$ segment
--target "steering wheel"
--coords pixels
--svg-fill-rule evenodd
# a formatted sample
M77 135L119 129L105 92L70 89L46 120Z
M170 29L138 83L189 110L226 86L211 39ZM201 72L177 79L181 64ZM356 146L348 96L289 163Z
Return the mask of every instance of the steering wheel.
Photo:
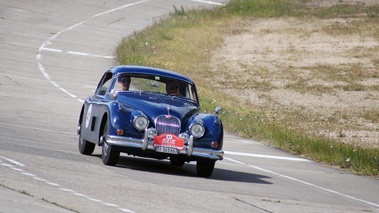
M183 96L179 93L170 93L172 94L168 94L171 96Z

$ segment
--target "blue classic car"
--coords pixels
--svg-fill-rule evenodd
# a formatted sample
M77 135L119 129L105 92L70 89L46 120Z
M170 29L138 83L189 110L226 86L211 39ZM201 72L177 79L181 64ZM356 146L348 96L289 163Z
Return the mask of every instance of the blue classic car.
M94 94L86 99L81 109L77 131L79 136L78 147L81 154L92 155L96 145L102 146L102 160L105 165L116 165L121 152L131 155L159 159L169 159L172 166L182 166L185 162L196 161L196 172L199 177L209 177L213 172L216 160L223 160L223 124L217 115L222 108L216 107L215 112L211 114L201 113L199 99L194 82L189 78L181 74L171 71L156 68L139 66L115 66L106 71L100 81Z

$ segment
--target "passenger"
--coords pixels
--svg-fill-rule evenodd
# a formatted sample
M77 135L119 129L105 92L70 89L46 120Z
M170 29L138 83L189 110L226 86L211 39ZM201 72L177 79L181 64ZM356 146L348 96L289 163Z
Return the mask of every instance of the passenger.
M168 95L172 95L175 96L180 95L179 88L179 84L176 82L167 82L166 85L166 92Z
M122 75L118 77L118 84L120 89L118 90L121 91L129 91L129 89L131 81L130 77L126 75Z

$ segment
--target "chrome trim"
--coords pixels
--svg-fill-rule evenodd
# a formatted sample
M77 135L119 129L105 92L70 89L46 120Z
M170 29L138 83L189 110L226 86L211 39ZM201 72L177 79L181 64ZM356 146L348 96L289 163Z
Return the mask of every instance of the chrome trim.
M98 142L98 146L102 146L106 141L105 137L103 136L101 136L99 141Z
M138 131L142 131L148 127L149 125L149 119L143 114L139 114L141 115L136 115L133 119L132 123L133 123L134 128L138 130ZM146 127L142 128L143 129L137 128L136 121L136 120L141 117L144 118L146 121Z
M107 136L105 139L108 144L113 145L124 147L137 148L139 148L143 150L151 150L155 150L153 146L153 140L148 138L147 136L148 134L147 135L146 131L143 139L137 139L129 137L115 136ZM220 150L214 150L210 149L193 147L193 138L191 135L187 143L189 145L185 145L183 150L180 150L179 154L183 154L189 156L191 156L207 158L214 160L221 160L223 159L224 151ZM145 146L147 147L144 149L142 148Z
M81 128L82 130L81 124L78 124L77 131L78 136L80 133L81 135Z
M213 114L216 115L220 114L223 110L222 107L219 106L218 105L215 109Z
M187 150L187 155L190 156L193 154L193 136L191 135L188 140L187 145L188 143Z
M195 138L200 138L204 135L205 131L205 128L203 124L198 122L195 123L192 123L189 127L189 133L191 133L193 135L192 129L194 125L200 125L202 127L202 131L203 131L201 135L195 137L194 135Z
M172 133L178 135L180 134L181 130L181 123L180 119L174 116L170 115L159 115L161 116L157 116L154 122L155 123L155 127L158 135L164 133Z
M148 134L149 136L148 132L147 134L148 130L149 129L145 128L145 132L143 141L142 142L142 148L141 146L142 150L146 150L146 149L148 145Z

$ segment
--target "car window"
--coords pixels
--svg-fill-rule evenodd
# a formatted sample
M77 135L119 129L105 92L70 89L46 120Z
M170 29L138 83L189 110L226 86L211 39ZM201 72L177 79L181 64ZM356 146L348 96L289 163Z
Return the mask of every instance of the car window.
M138 77L134 77L131 84L131 90L138 91L143 91L157 93L165 93L164 85L161 82L151 79L142 78Z
M132 76L128 75L129 80L130 79L128 84L130 85L128 90L127 91L136 91L159 92L163 92L163 90L160 83L153 80L141 77ZM122 87L124 86L119 82L120 76L121 75L119 75L115 77L115 81L112 89L114 89L118 91L126 91Z
M104 74L104 75L102 79L99 83L98 87L96 91L96 95L99 96L104 96L106 92L110 85L112 76L112 73L108 73Z
M197 103L198 103L196 92L195 88L191 85L187 85L189 86L187 87L185 92L187 97L193 100Z

